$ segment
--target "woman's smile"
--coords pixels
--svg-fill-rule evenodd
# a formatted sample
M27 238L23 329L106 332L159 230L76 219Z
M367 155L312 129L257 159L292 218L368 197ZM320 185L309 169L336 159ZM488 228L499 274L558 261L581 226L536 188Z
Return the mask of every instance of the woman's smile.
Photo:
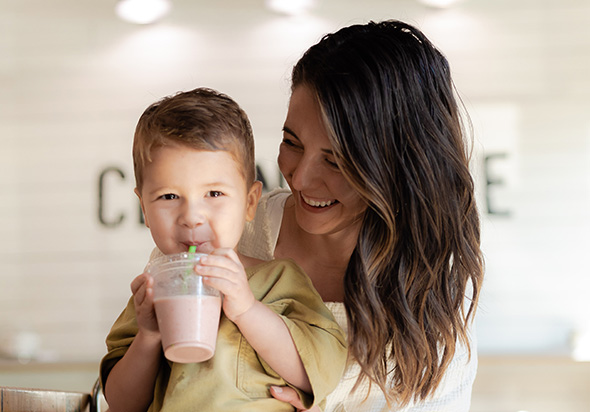
M303 199L304 203L310 206L317 208L325 208L335 204L338 203L336 199L330 200L314 200L313 198L307 197L301 193L301 198Z

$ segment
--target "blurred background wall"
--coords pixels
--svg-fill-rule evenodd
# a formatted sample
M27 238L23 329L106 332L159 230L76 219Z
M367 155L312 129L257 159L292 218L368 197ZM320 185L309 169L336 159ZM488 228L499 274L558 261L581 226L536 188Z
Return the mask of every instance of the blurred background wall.
M271 11L263 0L173 0L170 12L158 23L137 26L121 20L114 13L115 0L0 0L0 352L3 364L97 363L105 352L104 337L130 296L129 282L142 271L154 243L142 223L132 181L131 142L136 121L146 106L165 95L199 86L213 87L234 97L250 115L256 138L258 163L268 188L280 184L276 158L289 95L289 71L301 54L323 34L351 24L395 17L420 27L450 60L456 86L470 113L475 133L473 170L482 214L483 244L487 268L476 328L481 356L548 356L589 358L590 308L590 277L586 259L590 251L590 3L586 0L463 0L449 8L432 8L416 0L320 0L304 14L292 16Z

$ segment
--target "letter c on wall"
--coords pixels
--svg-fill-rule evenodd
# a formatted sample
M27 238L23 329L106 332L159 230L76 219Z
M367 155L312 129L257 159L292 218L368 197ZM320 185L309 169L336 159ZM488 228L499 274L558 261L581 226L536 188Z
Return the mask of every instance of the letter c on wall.
M118 175L122 180L125 179L125 175L122 170L116 167L108 167L101 172L99 176L98 183L98 218L100 223L105 226L111 228L119 226L123 221L125 217L124 213L120 213L118 217L111 220L107 220L104 215L104 193L105 177L110 174L114 173Z

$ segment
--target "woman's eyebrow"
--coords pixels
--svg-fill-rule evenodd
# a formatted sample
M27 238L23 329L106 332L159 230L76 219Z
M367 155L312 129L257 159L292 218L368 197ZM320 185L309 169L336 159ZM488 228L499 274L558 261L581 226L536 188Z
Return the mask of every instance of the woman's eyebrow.
M300 140L296 134L291 129L286 126L283 126L282 131L287 133L289 134L298 140Z
M289 134L299 141L301 141L300 140L296 134L291 129L286 126L283 126L282 131L285 132ZM331 149L324 148L320 150L322 151L322 152L329 155L334 155L333 150Z

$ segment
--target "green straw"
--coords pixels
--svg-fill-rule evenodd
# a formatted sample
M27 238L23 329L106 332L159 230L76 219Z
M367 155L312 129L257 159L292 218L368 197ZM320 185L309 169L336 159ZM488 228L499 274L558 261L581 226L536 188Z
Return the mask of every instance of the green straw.
M183 277L184 280L186 281L188 277L192 275L193 271L193 264L188 264L187 268ZM191 246L190 246L188 250L189 258L193 258L195 253L196 253L197 246L193 245Z

